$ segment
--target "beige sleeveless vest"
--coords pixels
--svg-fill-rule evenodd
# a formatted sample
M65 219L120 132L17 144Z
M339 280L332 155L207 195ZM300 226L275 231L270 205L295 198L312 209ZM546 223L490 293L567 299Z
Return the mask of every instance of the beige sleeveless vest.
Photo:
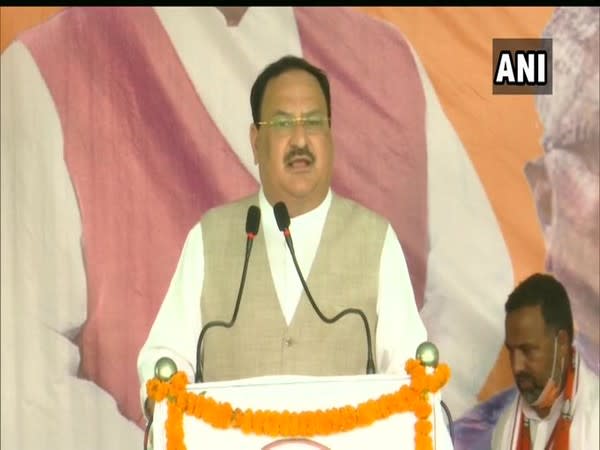
M321 321L303 293L291 323L287 325L281 310L272 279L262 228L255 239L238 317L232 328L210 328L205 337L203 347L203 369L205 382L278 374L319 375L348 375L365 373L367 361L367 345L363 322L357 314L348 315L331 325ZM346 308L359 308L365 313L371 330L373 353L375 348L376 311L380 258L388 223L379 216L352 201L333 194L319 246L309 274L304 274L314 299L325 316L332 317ZM244 233L246 214L249 205L259 205L257 194L215 209L206 213L202 220L205 266L204 283L200 301L203 324L214 320L231 321L243 266L246 238ZM263 216L273 211L262 211Z

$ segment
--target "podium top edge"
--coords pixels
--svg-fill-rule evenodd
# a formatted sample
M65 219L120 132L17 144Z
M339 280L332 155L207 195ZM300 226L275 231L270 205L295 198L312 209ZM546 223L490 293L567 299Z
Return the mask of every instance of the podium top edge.
M220 388L242 387L272 385L325 384L333 383L337 384L350 383L355 384L360 383L379 384L377 383L396 384L410 384L410 378L408 375L386 374L372 374L370 375L330 376L281 375L273 375L240 379L224 381L220 381L189 384L187 387L188 391L196 392L208 389L214 390Z

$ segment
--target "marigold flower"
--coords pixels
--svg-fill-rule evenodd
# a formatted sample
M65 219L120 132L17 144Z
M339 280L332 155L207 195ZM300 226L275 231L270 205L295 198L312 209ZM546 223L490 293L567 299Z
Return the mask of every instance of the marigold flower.
M405 368L411 377L410 385L403 385L396 391L362 403L356 406L346 406L324 410L297 412L284 411L280 412L233 408L228 402L219 402L205 395L189 393L186 389L188 381L184 372L177 372L167 383L155 378L147 381L146 388L149 397L158 402L168 398L168 416L165 424L168 450L186 450L184 443L183 414L188 414L213 426L220 429L235 428L247 434L267 435L275 437L286 437L324 435L351 430L361 426L367 426L378 420L400 413L413 412L417 419L415 423L415 450L433 450L433 443L430 434L433 427L429 418L433 409L428 400L428 392L436 392L446 384L450 377L450 368L445 364L441 364L429 374L418 360L411 359L406 362Z

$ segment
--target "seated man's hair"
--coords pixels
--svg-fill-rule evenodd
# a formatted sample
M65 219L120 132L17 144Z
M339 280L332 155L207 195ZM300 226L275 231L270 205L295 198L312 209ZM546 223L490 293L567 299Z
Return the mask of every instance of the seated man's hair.
M570 341L573 342L573 321L569 297L563 285L551 275L537 273L530 276L519 284L508 297L505 307L506 314L524 307L535 306L540 306L542 314L546 325L557 331L562 329L567 331Z

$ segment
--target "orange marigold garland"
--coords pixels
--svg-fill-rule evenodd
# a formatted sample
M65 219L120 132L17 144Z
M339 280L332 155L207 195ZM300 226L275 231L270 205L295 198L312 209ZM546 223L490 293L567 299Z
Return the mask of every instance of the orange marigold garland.
M183 411L178 407L176 403L169 401L168 404L168 413L165 425L167 436L167 450L185 450L186 448L184 442L183 417Z
M218 402L203 394L194 394L186 390L187 378L185 372L178 372L166 383L155 378L148 381L146 385L148 396L157 402L168 399L168 414L165 424L167 440L167 450L187 450L184 443L183 414L192 416L220 429L235 428L247 434L267 435L273 437L291 437L325 435L347 431L366 426L397 413L413 412L417 419L415 426L415 450L433 450L433 443L431 437L432 425L429 419L432 409L427 394L438 392L450 379L450 368L445 364L441 364L430 374L418 360L411 359L406 362L405 368L411 379L410 385L403 385L396 391L362 403L354 407L349 405L325 410L299 412L259 410L233 408L228 402Z

